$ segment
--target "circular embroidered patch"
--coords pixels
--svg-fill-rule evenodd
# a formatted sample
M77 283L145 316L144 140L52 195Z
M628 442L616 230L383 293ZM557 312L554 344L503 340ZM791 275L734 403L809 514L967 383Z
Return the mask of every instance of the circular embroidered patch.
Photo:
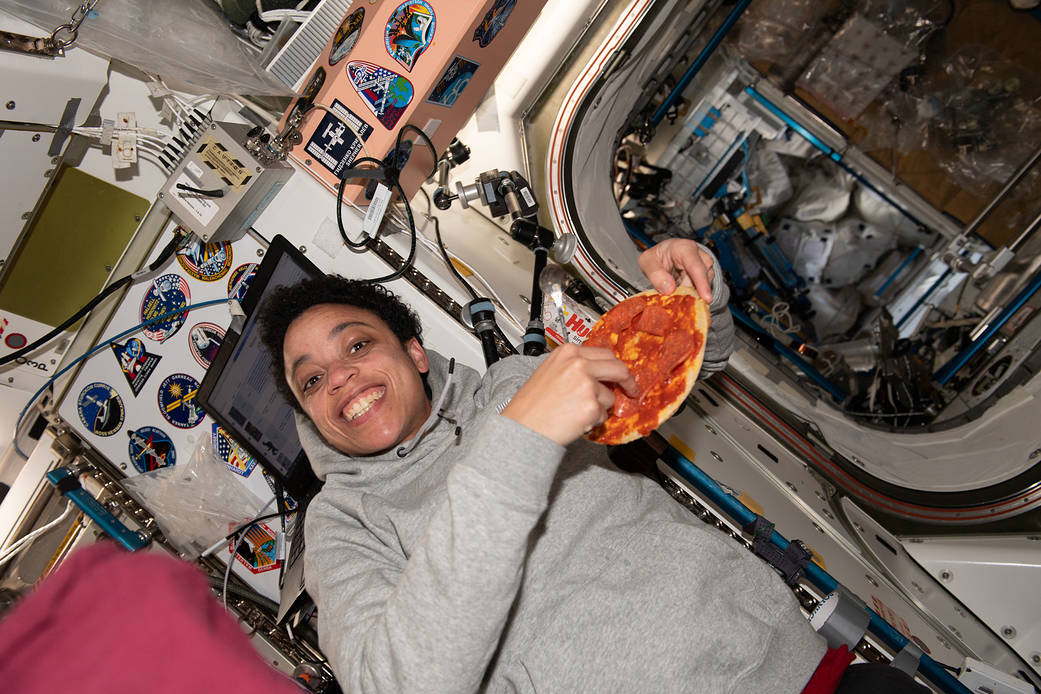
M221 345L226 332L218 325L204 321L192 327L189 332L189 349L194 359L205 369L209 368Z
M229 276L227 287L229 299L241 302L244 298L249 288L258 268L258 264L254 263L247 263L239 266L233 270Z
M191 428L201 423L205 416L205 411L194 401L200 384L191 375L180 373L175 373L167 377L160 386L158 392L158 405L161 415L173 426L184 429Z
M121 427L124 420L125 411L123 401L115 389L106 383L98 382L93 382L84 387L77 400L77 410L82 423L91 433L103 437L114 435Z
M171 273L154 279L142 302L140 316L142 322L151 321L161 316L165 317L143 328L144 336L161 343L174 334L184 323L188 314L186 309L190 301L190 292L187 281L179 274ZM170 315L165 315L171 312L175 312Z
M201 281L212 282L222 278L231 270L233 254L231 242L207 243L199 240L179 250L177 254L178 261L182 268L191 276Z
M134 468L143 473L176 464L176 452L174 444L169 436L159 428L151 426L144 426L136 430L128 430L129 440L129 456Z

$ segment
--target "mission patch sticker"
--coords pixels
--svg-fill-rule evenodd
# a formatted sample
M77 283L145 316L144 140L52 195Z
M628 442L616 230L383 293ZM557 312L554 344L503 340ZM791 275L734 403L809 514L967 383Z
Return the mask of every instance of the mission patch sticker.
M358 40L365 14L364 8L359 8L347 16L336 30L328 62L332 66L348 55Z
M394 128L413 99L414 90L410 81L390 70L365 61L350 61L347 66L347 75L353 87L381 124L389 130Z
M144 342L137 338L130 338L122 345L113 342L110 346L135 397L138 395L162 357L158 355L147 352Z
M233 253L231 242L206 243L199 240L179 250L177 254L178 261L181 266L190 276L202 281L211 282L222 278L231 270Z
M295 511L298 505L295 499L287 492L283 491L283 496L287 511ZM266 469L262 469L263 477L267 483L273 495L276 493L276 484L274 479Z
M258 263L247 263L237 267L229 276L227 285L228 297L229 299L241 302L244 298L247 292L258 267Z
M177 332L186 320L188 313L187 309L190 299L190 292L187 281L178 274L170 273L156 278L143 299L140 314L141 322L153 321L161 316L167 316L142 329L147 338L160 342L164 341Z
M189 349L194 359L205 369L209 368L221 345L225 335L224 329L214 323L205 322L194 325L189 332Z
M230 470L244 477L248 477L257 465L256 459L242 447L217 423L213 423L211 437L213 447L219 458L225 462Z
M454 106L458 98L474 76L479 64L457 55L453 59L435 86L427 101L431 103L447 107Z
M200 384L190 374L176 373L167 377L160 386L157 397L160 413L169 423L178 428L186 429L191 428L201 423L205 415L204 410L194 401Z
M385 43L388 53L410 73L420 56L432 42L436 26L436 20L434 11L430 4L424 0L406 0L394 10L385 28Z
M176 450L171 438L159 428L151 426L144 426L136 430L128 430L129 440L129 457L135 469L143 473L176 464Z
M93 382L84 387L77 398L77 409L81 422L88 431L100 437L106 437L115 434L122 426L124 419L125 411L123 402L116 390L108 384L100 382Z
M478 42L481 48L485 48L490 44L505 25L516 4L516 0L498 0L488 12L482 21L475 30L473 41Z
M356 158L363 148L362 141L367 141L374 128L363 120L338 100L334 99L333 104L315 130L304 150L336 176L340 177L342 173Z
M281 566L281 561L278 556L278 544L275 532L268 525L261 523L254 523L247 529L236 549L234 537L229 543L229 551L234 551L237 560L252 573L257 574L277 569Z

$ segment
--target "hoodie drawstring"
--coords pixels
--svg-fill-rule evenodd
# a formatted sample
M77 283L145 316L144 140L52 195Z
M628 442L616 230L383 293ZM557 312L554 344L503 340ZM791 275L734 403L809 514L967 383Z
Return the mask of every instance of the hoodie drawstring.
M396 451L399 458L404 458L412 452L426 433L430 431L442 415L441 409L446 399L453 380L454 373L455 359L451 358L449 362L447 376L444 386L428 418L417 433L407 445L401 446ZM456 430L457 437L461 432L461 429L457 425Z

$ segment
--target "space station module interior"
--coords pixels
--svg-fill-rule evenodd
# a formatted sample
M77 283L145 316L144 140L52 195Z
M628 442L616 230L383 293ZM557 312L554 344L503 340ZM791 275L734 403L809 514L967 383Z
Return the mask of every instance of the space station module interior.
M665 238L695 239L713 251L728 287L738 343L726 369L696 384L682 410L637 445L661 483L696 519L775 566L829 646L847 645L858 661L890 664L935 692L1036 692L1041 685L1041 291L1041 12L1031 0L436 0L0 0L0 157L5 162L0 210L0 620L79 548L110 540L130 552L161 552L195 564L266 662L312 692L340 690L315 635L318 615L303 586L299 516L312 480L289 406L276 392L254 329L255 310L269 289L318 273L381 279L420 314L426 345L480 371L503 355L582 342L603 311L647 286L636 258Z

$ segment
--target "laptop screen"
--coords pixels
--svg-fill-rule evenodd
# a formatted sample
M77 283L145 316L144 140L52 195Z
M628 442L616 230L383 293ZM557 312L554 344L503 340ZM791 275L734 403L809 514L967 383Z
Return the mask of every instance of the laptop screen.
M303 499L314 485L315 479L296 432L293 408L279 392L271 373L271 360L260 339L256 310L275 289L322 273L282 236L276 236L272 241L241 303L246 318L240 332L230 328L219 351L201 384L197 398L200 404L234 440L248 450L262 467L296 499Z

